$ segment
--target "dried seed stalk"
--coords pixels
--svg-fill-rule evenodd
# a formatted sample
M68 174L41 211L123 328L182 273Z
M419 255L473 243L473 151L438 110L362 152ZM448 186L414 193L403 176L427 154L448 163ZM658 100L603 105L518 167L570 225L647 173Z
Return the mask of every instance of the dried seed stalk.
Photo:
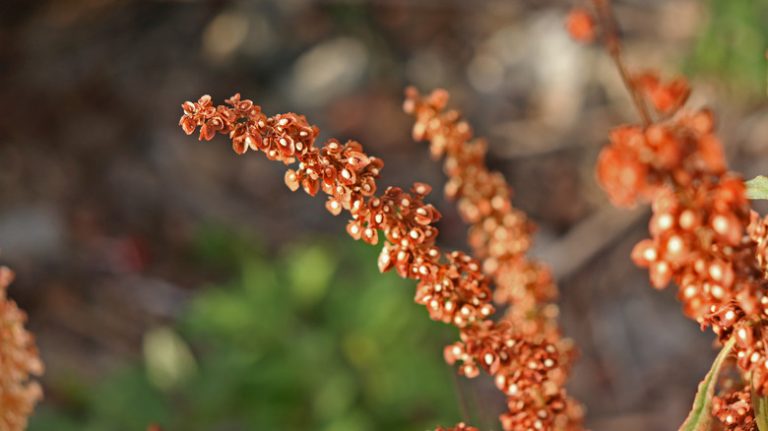
M559 309L553 302L557 296L557 289L549 269L544 265L527 257L535 227L523 212L513 207L511 200L512 191L501 173L489 170L484 162L488 144L482 139L473 137L472 129L456 110L446 110L448 95L444 90L437 90L424 98L413 88L408 88L405 110L417 118L412 132L415 140L428 140L433 158L443 158L443 167L448 179L445 189L446 195L457 202L461 218L470 225L469 240L475 256L481 260L484 273L494 281L494 301L508 307L502 320L515 327L522 338L536 342L547 342L555 347L560 366L552 374L552 381L560 390L565 385L575 353L572 340L563 338L557 320ZM557 426L558 429L571 429L581 423L582 409L577 403L567 398L565 412ZM452 363L457 360L475 366L466 352L467 343L458 343L446 349L446 358ZM527 423L507 417L507 429L526 429ZM510 383L498 377L496 383L501 391L510 394ZM510 397L509 402L513 404L517 400ZM462 353L457 356L452 349Z
M346 229L351 237L376 245L382 239L383 248L379 258L379 268L382 272L394 269L400 276L418 281L416 301L426 306L431 318L460 328L462 341L447 349L448 360L462 360L461 372L471 377L483 369L493 376L506 395L508 410L500 417L505 430L532 429L557 430L580 430L581 410L571 401L562 385L567 366L557 344L546 337L531 337L527 329L514 325L508 318L497 322L491 319L494 312L489 278L484 274L478 261L461 252L445 253L436 246L437 230L433 225L441 216L433 206L423 201L432 188L419 182L408 191L391 186L378 194L376 180L383 165L380 159L367 155L359 143L330 140L320 147L315 146L318 129L307 122L305 117L291 113L266 117L258 106L236 94L223 105L214 106L209 95L182 105L184 112L179 124L188 135L199 129L199 140L211 140L217 133L228 135L236 152L241 155L249 150L261 151L270 159L298 167L286 171L285 182L294 191L301 188L313 197L321 191L328 196L327 209L335 215L347 210L351 217Z
M631 254L636 265L648 268L652 285L660 290L672 282L678 285L684 313L704 327L710 326L723 346L732 336L735 340L734 354L743 382L728 389L714 399L712 411L726 429L733 431L755 429L754 410L746 408L752 388L758 396L768 395L768 304L766 272L768 261L768 220L761 220L750 208L743 180L738 174L728 170L721 144L715 133L714 118L710 110L682 110L690 88L682 77L663 84L656 72L632 74L622 62L609 0L595 0L601 27L611 29L605 36L606 48L615 60L630 93L641 98L635 102L644 120L642 125L625 125L615 128L610 135L610 144L603 149L597 162L597 178L613 203L618 206L632 206L640 202L650 202L654 211L649 226L651 237L638 243ZM654 108L657 117L654 121L643 109L647 103Z

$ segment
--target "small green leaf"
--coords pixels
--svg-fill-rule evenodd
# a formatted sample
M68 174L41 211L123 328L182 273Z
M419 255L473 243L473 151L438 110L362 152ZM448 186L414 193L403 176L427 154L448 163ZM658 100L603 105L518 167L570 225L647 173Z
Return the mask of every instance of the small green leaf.
M746 192L748 199L768 199L768 177L761 175L754 178L745 182L747 188Z
M160 389L167 390L172 389L196 373L197 367L194 357L185 341L170 327L158 327L151 330L144 335L143 348L148 377L151 382Z
M759 431L768 431L768 397L762 396L758 396L753 390L752 397L752 402Z
M678 431L709 431L711 423L711 404L720 371L725 360L735 344L735 338L731 338L724 346L714 361L710 370L699 385L697 393L691 410L687 418Z

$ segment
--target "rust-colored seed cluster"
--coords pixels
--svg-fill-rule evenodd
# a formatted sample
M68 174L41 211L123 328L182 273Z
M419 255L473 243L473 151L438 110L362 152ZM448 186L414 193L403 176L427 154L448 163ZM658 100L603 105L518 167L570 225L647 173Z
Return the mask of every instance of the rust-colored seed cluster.
M538 262L528 259L526 254L532 243L533 225L522 212L513 207L510 200L511 190L500 172L489 171L485 164L486 141L474 137L471 128L456 111L445 111L449 95L442 89L422 98L414 88L408 88L405 110L416 117L413 133L414 140L428 140L433 158L444 158L444 170L449 179L444 190L450 198L457 200L460 215L470 227L469 241L475 255L481 260L484 273L493 279L495 285L494 298L497 303L508 306L502 321L515 336L505 339L498 339L495 334L485 334L482 326L462 330L462 341L446 348L447 362L463 361L461 372L470 377L477 374L476 352L494 352L481 354L489 372L496 376L496 385L507 395L510 412L528 412L537 405L533 400L543 392L550 404L541 416L555 414L552 422L559 429L574 429L580 426L582 408L564 394L563 388L574 354L571 340L562 337L557 323L558 307L552 303L558 293L548 269ZM526 429L536 423L528 416L511 414L501 418L507 429ZM532 359L551 368L536 385L519 387L539 379L525 365ZM546 349L536 352L536 358L527 358L529 352L508 341L516 339L536 344L545 343ZM518 363L513 369L525 376L511 378L500 368L498 355Z
M661 116L672 116L644 126L621 126L612 131L609 144L600 154L596 175L612 201L618 206L630 206L640 201L650 201L654 212L649 225L651 237L636 244L631 256L637 265L648 268L653 286L660 289L673 282L679 286L678 297L683 304L684 313L705 327L710 325L722 343L732 337L736 338L735 357L746 381L749 374L756 390L762 395L768 395L768 359L766 341L766 319L768 315L765 270L766 223L751 213L742 178L728 170L721 145L714 133L713 115L707 110L691 112L679 110L688 86L678 80L661 90L653 84L648 88L639 88ZM742 407L745 395L720 397L715 415L722 419L750 413ZM746 422L741 420L723 423L727 429L736 430Z
M704 328L710 325L722 344L731 339L735 339L734 356L743 381L739 387L732 385L713 399L712 412L724 429L732 431L756 430L756 423L751 403L752 390L760 396L768 396L768 343L766 328L768 313L767 281L768 243L768 220L761 220L750 208L741 176L728 170L721 144L715 135L713 114L707 110L689 111L681 109L689 96L690 86L682 77L664 83L654 71L637 74L630 73L622 61L620 43L610 0L593 0L606 50L613 60L644 124L619 126L610 133L610 144L602 150L597 163L597 178L616 206L632 206L641 201L652 203L653 214L649 226L651 237L638 243L631 254L636 265L648 268L652 285L660 290L673 281L679 288L678 295L686 315L696 320ZM584 40L572 32L575 39Z
M446 348L448 362L461 361L460 371L471 377L483 369L495 377L497 385L507 396L509 410L500 417L505 430L580 430L581 410L566 394L563 385L570 360L570 350L554 330L541 332L537 329L552 326L535 316L532 320L507 318L498 323L490 319L494 312L489 281L478 261L460 252L442 253L435 243L438 232L434 224L440 217L439 211L423 201L431 187L418 182L408 191L392 186L377 194L376 180L383 165L380 159L365 154L360 143L352 141L343 144L331 139L321 147L315 147L318 130L298 114L285 114L266 117L255 104L236 95L224 105L213 106L209 95L182 105L184 113L179 123L188 135L200 128L199 140L211 140L216 133L228 135L237 154L251 150L264 152L269 159L298 166L286 172L285 182L292 191L301 188L314 197L320 190L328 196L327 208L334 216L346 210L352 216L346 230L353 237L374 245L380 241L379 232L383 233L383 248L379 258L379 270L393 269L402 277L417 280L416 301L425 306L433 319L452 324L460 329L462 341ZM483 267L498 280L507 279L505 292L499 295L503 302L520 303L520 310L510 312L509 317L524 310L535 310L541 317L557 315L551 307L540 306L540 299L551 299L553 287L548 275L539 265L518 257L527 250L531 226L520 213L512 210L508 200L509 191L500 175L489 173L482 165L483 149L470 144L466 153L455 152L453 146L465 144L470 135L466 123L447 120L458 115L449 113L439 119L448 134L431 134L425 130L420 136L433 139L433 152L444 136L446 148L451 147L456 171L468 170L452 178L465 218L482 224L473 228L472 240L476 250L484 250ZM411 92L412 112L426 113L416 96ZM441 93L436 93L429 108L436 114L440 109ZM428 125L422 114L415 130ZM464 133L461 143L454 133ZM473 181L472 172L480 177Z
M742 388L743 389L729 391L719 396L713 397L712 404L712 414L730 431L758 431L758 427L755 418L755 413L752 406L752 397L749 388Z
M31 376L40 376L43 371L43 366L36 349L33 336L24 327L26 315L15 303L7 298L6 290L13 278L13 272L5 267L0 267L0 431L21 431L26 429L27 419L31 414L36 404L42 397L42 388L37 382L30 380Z

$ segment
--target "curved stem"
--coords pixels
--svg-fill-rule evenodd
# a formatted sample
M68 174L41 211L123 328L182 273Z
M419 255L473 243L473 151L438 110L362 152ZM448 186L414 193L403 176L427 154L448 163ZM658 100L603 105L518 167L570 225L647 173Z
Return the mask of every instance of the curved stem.
M465 394L464 389L458 379L456 372L454 372L453 368L449 366L449 371L452 376L453 383L455 391L460 414L461 414L462 421L466 423L470 422L469 410Z
M592 0L602 29L603 39L604 44L618 71L624 84L631 96L634 104L645 126L649 126L652 122L650 114L642 96L638 91L621 56L621 46L615 17L613 11L611 0Z

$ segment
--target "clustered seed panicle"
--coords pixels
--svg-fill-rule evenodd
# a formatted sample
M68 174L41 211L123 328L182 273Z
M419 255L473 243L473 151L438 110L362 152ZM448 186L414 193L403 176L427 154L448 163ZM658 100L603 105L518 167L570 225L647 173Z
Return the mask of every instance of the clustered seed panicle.
M507 396L511 414L504 417L506 429L529 429L531 408L529 395L544 393L549 407L541 416L554 414L552 423L559 429L578 429L582 415L582 406L566 396L563 388L575 355L572 341L562 337L557 321L558 307L552 301L557 297L557 290L549 270L542 264L527 257L535 227L523 212L513 207L510 199L512 192L501 172L490 171L484 163L488 145L483 139L473 137L472 129L456 110L447 110L448 92L437 90L423 98L414 87L406 90L405 110L417 118L412 132L415 140L428 140L433 158L444 158L444 171L448 178L445 190L448 197L457 201L461 217L470 226L469 241L475 255L482 263L483 272L495 282L494 298L496 303L507 306L502 322L508 325L519 339L535 344L545 343L545 350L536 353L541 356L536 362L552 366L545 379L530 387L525 385L538 379L533 375L511 379L497 364L496 352L482 355L489 372L496 377L496 384ZM515 345L491 336L485 336L474 327L462 331L462 341L446 348L446 357L449 362L462 361L461 373L471 376L478 374L472 351L497 352L518 362L515 370L525 369L528 352L515 350ZM507 344L500 351L494 343Z
M207 95L194 102L184 102L180 124L188 135L200 128L199 140L211 140L217 133L228 135L236 152L241 155L249 150L264 152L269 159L297 166L286 171L285 183L293 191L300 189L313 196L321 191L328 196L327 208L334 216L346 211L352 216L347 226L348 235L371 244L384 243L378 264L381 272L393 269L402 277L418 281L415 300L426 307L432 319L452 324L460 329L462 341L445 349L448 362L461 361L460 372L471 377L483 369L495 377L497 386L506 393L508 410L501 417L504 430L576 430L581 428L581 409L566 395L563 383L571 357L564 354L559 335L531 336L537 326L516 325L515 319L491 320L494 310L489 278L484 274L480 262L461 252L443 253L436 245L437 230L434 225L441 215L433 206L424 202L431 189L427 184L416 183L407 191L393 186L377 194L376 180L383 165L380 159L367 155L359 143L330 140L320 147L314 146L319 131L302 116L290 113L267 117L250 100L242 100L238 94L227 100L227 104L214 106ZM516 268L506 255L524 252L530 228L521 214L501 207L508 206L508 189L499 183L500 176L478 169L477 174L497 179L489 185L496 190L487 204L508 212L497 223L510 228L494 227L478 195L460 203L468 215L477 210L477 218L487 220L474 236L473 243L488 243L488 256L483 256L483 264L491 275L508 271L509 286L518 286L503 294L501 298L528 297L520 289L535 292L534 297L551 298L550 282L536 264L530 263ZM509 238L512 249L508 250L503 234L521 235L520 239ZM457 168L480 169L476 160L472 165ZM484 153L475 150L466 153L482 157ZM465 185L457 185L467 193L474 193ZM462 173L461 180L470 183L471 179ZM518 269L525 271L514 276L509 273ZM457 145L458 141L451 140L445 145ZM529 309L538 310L538 305L531 305ZM461 425L455 429L472 429Z
M43 371L43 364L39 357L33 335L25 329L26 315L13 301L7 298L6 291L14 276L12 271L6 267L0 267L0 430L7 431L21 431L27 428L27 419L31 414L35 406L42 398L42 389L39 383L31 379L32 376L40 376Z
M768 304L766 272L766 220L761 220L750 208L742 178L728 169L721 144L715 133L713 114L707 109L691 111L681 109L689 92L687 83L680 78L663 85L654 74L645 73L633 81L636 88L660 118L648 125L624 125L612 130L609 145L602 150L597 163L597 178L613 203L619 206L632 206L640 202L651 202L653 213L649 225L650 238L641 241L633 248L632 259L639 266L648 268L652 285L663 290L671 281L678 286L678 297L682 303L684 313L704 327L711 327L722 343L735 336L735 360L744 377L761 396L768 395ZM742 407L749 394L740 392L719 397L714 413L728 430L752 429L743 417L752 411Z
M733 358L741 375L741 387L731 384L713 399L711 412L727 431L757 430L751 399L753 390L760 397L768 395L768 314L767 277L768 219L761 219L750 207L742 177L728 169L721 143L716 136L713 113L705 109L691 110L682 109L690 93L690 86L683 77L663 82L656 71L632 74L621 61L620 46L610 0L592 0L602 28L604 43L633 99L643 124L618 126L610 134L610 143L602 150L597 163L597 179L616 206L633 206L639 202L651 202L653 213L649 224L650 238L640 241L632 250L632 259L639 266L648 268L652 285L661 290L674 281L685 314L699 323L703 328L710 326L722 345L734 338ZM565 23L575 40L585 41L569 22Z

